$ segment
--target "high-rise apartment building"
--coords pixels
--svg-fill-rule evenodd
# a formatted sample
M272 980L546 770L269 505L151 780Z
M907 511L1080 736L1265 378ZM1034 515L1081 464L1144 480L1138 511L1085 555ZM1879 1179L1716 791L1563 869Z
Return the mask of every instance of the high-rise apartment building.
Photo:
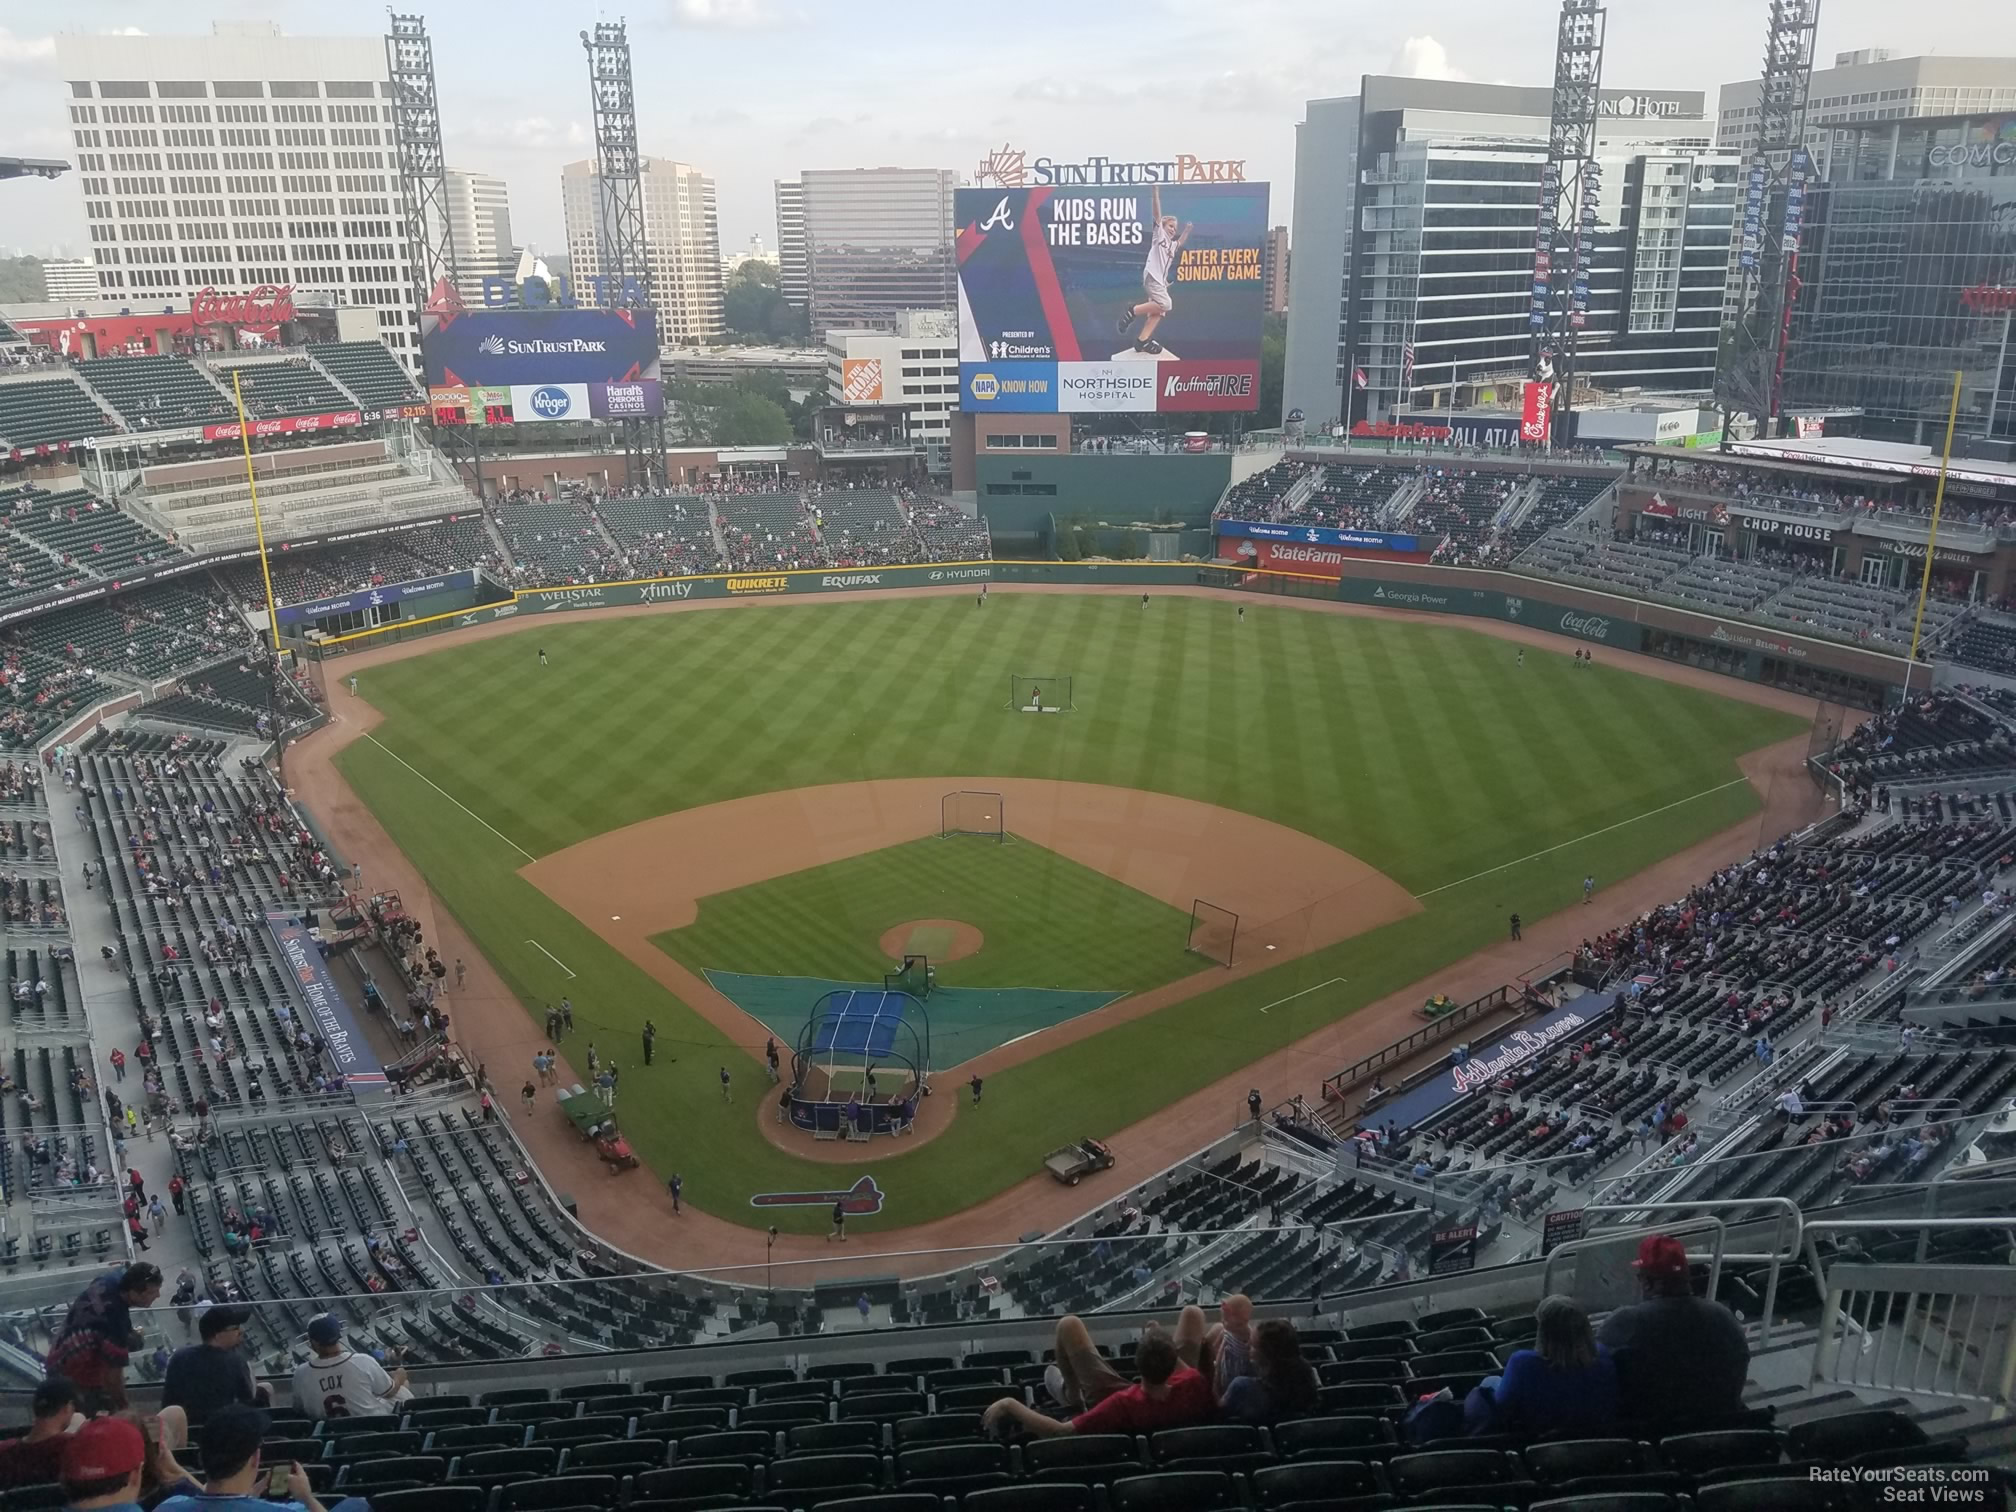
M1861 129L1871 123L2016 112L2016 58L1950 55L1896 58L1881 48L1838 54L1834 67L1813 72L1809 96L1806 137L1823 172L1842 132L1853 129L1861 141ZM1753 78L1722 85L1715 140L1718 146L1748 153L1758 145L1761 80Z
M1344 291L1355 217L1359 99L1354 96L1308 101L1304 121L1296 126L1296 168L1291 227L1297 274L1290 280L1283 388L1283 417L1300 411L1311 426L1335 421L1346 412L1338 355Z
M216 22L208 36L57 33L56 62L68 93L76 172L103 296L180 303L204 288L243 293L263 284L291 287L295 298L376 308L379 337L412 367L419 360L409 254L405 243L384 45L380 36L290 37L265 22Z
M666 346L701 344L717 340L725 333L724 284L713 179L690 165L665 158L640 159L643 211L649 264L649 289L659 318L660 340ZM602 194L596 165L592 160L568 164L563 169L563 208L573 284L583 298L592 297L596 279L605 273Z
M956 267L953 251L953 215L956 174L949 170L877 168L807 171L800 175L811 324L814 339L835 328L894 330L902 311L956 310Z
M50 302L97 299L100 294L97 265L89 259L45 259L41 264L46 299Z
M1262 279L1266 311L1271 314L1285 313L1288 306L1290 282L1290 267L1289 232L1286 226L1276 226L1269 229L1263 244Z
M792 308L802 311L808 308L808 281L802 182L779 180L774 183L780 294Z
M508 193L504 180L490 175L451 169L446 172L445 192L448 222L455 248L458 288L466 304L482 304L484 278L510 278L516 269L517 250L512 237Z

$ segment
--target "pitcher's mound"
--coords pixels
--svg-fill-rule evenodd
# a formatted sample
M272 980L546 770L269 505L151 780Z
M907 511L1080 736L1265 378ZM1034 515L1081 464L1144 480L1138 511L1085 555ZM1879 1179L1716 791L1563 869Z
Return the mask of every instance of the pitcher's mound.
M933 919L908 922L886 931L880 938L880 949L892 961L899 961L906 955L924 955L933 963L957 961L975 955L984 945L983 934L972 925L958 921Z

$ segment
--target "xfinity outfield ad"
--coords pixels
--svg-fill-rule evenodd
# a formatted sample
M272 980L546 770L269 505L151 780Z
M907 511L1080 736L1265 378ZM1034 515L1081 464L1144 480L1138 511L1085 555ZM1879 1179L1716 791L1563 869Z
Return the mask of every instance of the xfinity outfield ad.
M971 411L1066 412L1256 410L1264 297L1262 260L1268 207L1268 185L1238 182L958 189L956 196L962 408Z

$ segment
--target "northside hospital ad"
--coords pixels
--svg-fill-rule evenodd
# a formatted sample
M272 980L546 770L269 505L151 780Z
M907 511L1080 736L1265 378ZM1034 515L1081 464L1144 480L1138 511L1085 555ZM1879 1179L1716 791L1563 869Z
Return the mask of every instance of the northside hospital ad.
M1185 157L1135 164L1098 157L1068 165L1041 158L1031 165L996 154L982 165L982 185L955 192L962 407L973 412L1071 413L1249 411L1257 409L1269 187L1243 181L1243 163Z

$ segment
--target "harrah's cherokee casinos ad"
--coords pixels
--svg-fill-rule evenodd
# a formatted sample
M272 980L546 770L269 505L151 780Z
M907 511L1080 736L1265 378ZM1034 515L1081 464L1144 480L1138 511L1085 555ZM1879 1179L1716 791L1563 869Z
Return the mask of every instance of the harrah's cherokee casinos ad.
M1262 257L1269 204L1266 183L1237 183L959 189L956 198L962 408L972 412L1120 412L1254 411L1258 405L1259 355L1264 308Z

